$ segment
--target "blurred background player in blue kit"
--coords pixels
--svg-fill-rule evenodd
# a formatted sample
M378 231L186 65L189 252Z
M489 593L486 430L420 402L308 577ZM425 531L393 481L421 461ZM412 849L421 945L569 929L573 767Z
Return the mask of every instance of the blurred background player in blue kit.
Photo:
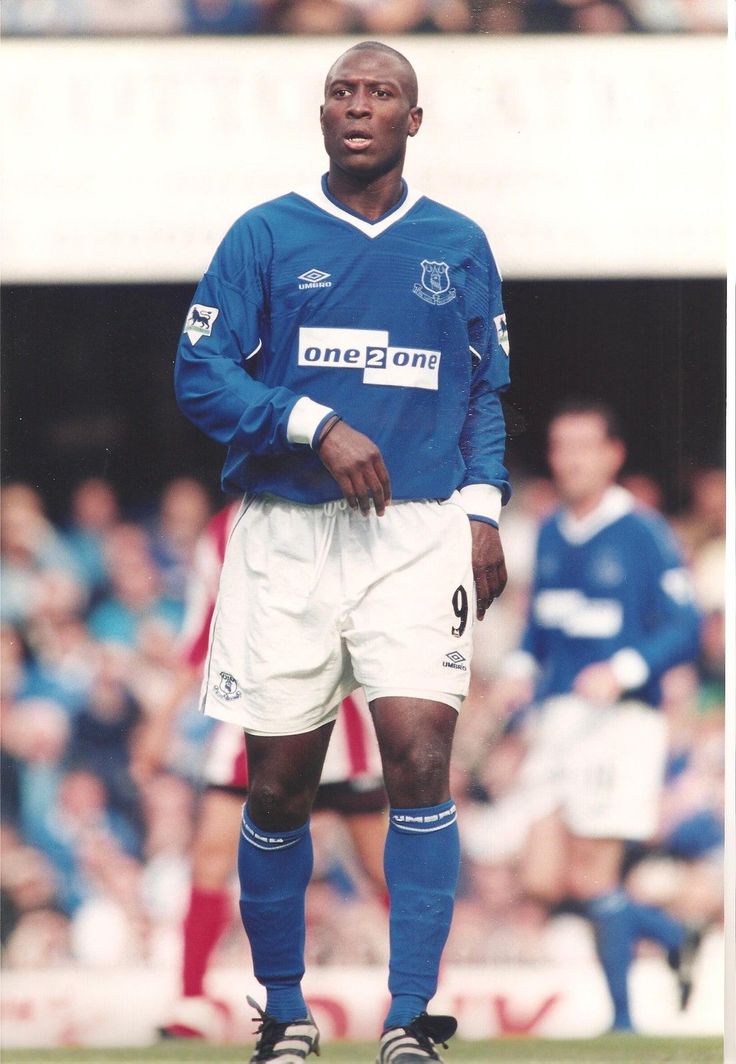
M498 696L509 711L535 702L529 723L530 744L519 780L532 817L522 866L527 893L552 905L567 898L581 904L593 927L599 957L612 998L614 1030L632 1030L627 980L638 939L650 939L662 946L678 976L683 1008L691 990L691 967L698 936L661 909L635 902L620 885L626 841L647 841L655 835L667 753L667 729L661 704L661 678L671 667L696 660L699 650L699 617L680 550L665 520L615 483L626 456L615 414L602 404L585 400L562 405L549 423L548 463L563 506L541 524L527 626L520 649L507 660Z
M179 406L199 428L229 448L222 476L224 490L246 494L227 547L202 688L203 712L240 725L248 735L249 794L241 826L239 860L242 914L257 978L268 993L252 1064L304 1058L318 1050L318 1033L304 1002L304 897L313 867L309 819L338 705L358 685L364 688L374 720L391 809L384 864L390 901L389 1009L378 1051L379 1064L411 1064L440 1059L434 1047L455 1033L455 1018L427 1016L452 918L460 858L457 817L449 786L450 757L458 712L468 689L474 613L480 620L507 583L497 519L510 491L503 462L505 431L499 394L508 384L508 343L500 280L486 237L471 220L410 190L402 177L407 140L418 133L422 119L414 70L402 55L382 44L367 41L344 52L327 74L321 122L330 171L313 187L249 210L227 233L195 294L178 351L175 380Z

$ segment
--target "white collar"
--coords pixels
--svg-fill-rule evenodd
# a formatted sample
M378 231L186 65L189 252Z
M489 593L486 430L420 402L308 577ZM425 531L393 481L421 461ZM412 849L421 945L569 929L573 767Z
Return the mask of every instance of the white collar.
M613 485L607 489L597 507L582 518L576 518L569 509L564 509L559 512L557 524L562 535L570 544L580 544L586 542L603 529L634 509L635 501L631 493L619 485Z
M404 217L413 207L421 197L421 193L415 193L408 189L404 202L397 208L376 222L371 222L341 208L324 194L321 183L304 188L295 190L296 194L306 199L330 215L351 225L370 238L375 238Z

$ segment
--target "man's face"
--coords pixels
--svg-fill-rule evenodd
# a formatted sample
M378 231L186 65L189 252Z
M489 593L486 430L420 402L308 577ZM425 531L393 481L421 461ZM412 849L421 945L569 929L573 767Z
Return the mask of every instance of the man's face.
M389 172L403 163L407 137L415 135L421 123L422 110L414 104L414 89L410 73L400 59L390 54L366 49L348 52L339 59L328 75L325 90L325 102L320 111L325 148L333 166L356 177L373 178Z
M548 442L548 462L556 486L563 501L573 505L595 499L614 481L625 457L622 442L608 438L605 421L597 413L564 414L554 419L550 426Z

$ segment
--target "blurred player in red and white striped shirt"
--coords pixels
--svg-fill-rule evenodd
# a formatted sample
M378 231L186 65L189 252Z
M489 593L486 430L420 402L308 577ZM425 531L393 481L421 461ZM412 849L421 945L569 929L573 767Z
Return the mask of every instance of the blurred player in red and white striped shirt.
M222 1039L227 1036L228 1018L226 1006L205 996L204 981L210 956L231 919L230 880L234 869L242 806L248 791L248 774L245 739L239 727L218 721L211 736L203 772L204 791L193 843L190 900L183 926L182 996L161 1032L165 1037ZM314 812L326 809L341 814L368 882L385 899L383 864L387 806L376 739L363 693L360 689L342 703L327 752ZM187 588L187 608L182 632L181 673L171 697L143 732L136 747L134 771L142 783L164 764L176 717L201 680L225 547L240 506L238 501L219 510L209 522L196 548Z

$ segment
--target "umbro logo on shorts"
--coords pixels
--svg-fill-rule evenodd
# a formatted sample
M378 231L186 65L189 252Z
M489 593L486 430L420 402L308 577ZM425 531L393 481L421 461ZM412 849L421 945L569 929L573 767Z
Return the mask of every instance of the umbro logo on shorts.
M214 694L227 701L235 700L241 697L241 693L236 679L230 674L224 671L219 674L220 678L218 683L213 688Z
M467 671L466 658L458 651L453 651L445 654L445 659L442 663L444 667L456 669L462 671Z

